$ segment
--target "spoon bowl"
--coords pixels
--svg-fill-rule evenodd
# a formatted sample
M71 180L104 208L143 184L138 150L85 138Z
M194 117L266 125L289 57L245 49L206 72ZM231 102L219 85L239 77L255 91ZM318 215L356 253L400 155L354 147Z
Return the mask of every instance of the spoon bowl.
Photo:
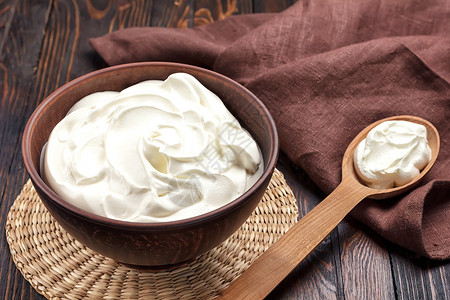
M221 299L263 299L307 256L316 248L355 206L367 197L378 199L382 199L396 196L414 187L424 177L434 164L438 155L440 143L438 131L431 123L419 117L405 115L386 118L373 123L361 131L348 146L344 154L342 164L342 181L336 189L298 222L265 252L243 273L226 289L222 292ZM426 126L428 143L432 153L431 160L416 178L405 185L387 189L377 189L366 186L358 176L354 168L353 156L357 146L367 135L370 130L381 123L389 120L402 120L420 124Z
M376 199L385 199L399 195L416 186L420 181L428 172L434 164L438 156L440 145L439 133L435 127L428 121L420 117L407 115L403 115L401 116L396 116L390 117L374 122L361 131L352 141L347 148L344 154L342 164L342 175L343 181L350 178L354 183L359 185L362 188L370 190L370 195L366 196L369 198ZM411 181L404 185L387 189L380 189L367 187L359 178L354 167L354 162L353 155L357 147L362 140L365 139L370 130L382 123L386 121L392 121L394 120L399 120L411 122L425 126L427 130L427 138L429 146L431 150L431 158L429 162L421 171L419 175Z

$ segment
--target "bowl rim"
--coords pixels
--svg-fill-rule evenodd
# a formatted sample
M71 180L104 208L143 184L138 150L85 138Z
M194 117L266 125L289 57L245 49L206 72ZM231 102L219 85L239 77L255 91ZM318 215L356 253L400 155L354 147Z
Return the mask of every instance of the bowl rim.
M47 195L49 199L65 209L78 216L87 219L91 221L111 227L124 227L136 229L157 230L162 228L169 229L199 224L218 217L236 209L244 203L246 198L250 197L257 192L259 186L271 176L275 167L279 153L279 142L277 130L275 123L270 113L264 104L250 91L242 85L228 77L211 70L191 65L171 62L134 62L107 67L87 73L68 82L58 88L49 95L38 105L29 118L25 127L22 137L22 155L26 169L32 181L33 185L35 185ZM168 67L178 69L185 69L203 73L230 84L233 88L240 89L248 97L252 99L253 103L260 107L266 116L263 119L267 121L269 129L269 134L273 142L269 150L269 157L266 163L266 167L259 179L244 193L230 202L220 207L208 212L188 218L170 221L152 222L138 222L118 220L99 215L82 209L72 204L65 200L53 191L44 181L40 175L40 171L35 168L32 162L30 137L34 132L36 123L41 113L47 105L51 102L60 94L84 81L101 74L123 69L145 67Z

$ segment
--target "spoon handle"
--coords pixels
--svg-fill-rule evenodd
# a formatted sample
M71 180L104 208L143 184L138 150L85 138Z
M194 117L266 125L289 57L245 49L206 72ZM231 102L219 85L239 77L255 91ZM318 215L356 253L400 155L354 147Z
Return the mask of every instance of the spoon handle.
M300 220L266 251L244 272L226 288L218 299L262 299L266 296L311 252L315 249L356 205L366 197L370 195L370 190L358 184L354 184L352 180L344 180L333 192Z

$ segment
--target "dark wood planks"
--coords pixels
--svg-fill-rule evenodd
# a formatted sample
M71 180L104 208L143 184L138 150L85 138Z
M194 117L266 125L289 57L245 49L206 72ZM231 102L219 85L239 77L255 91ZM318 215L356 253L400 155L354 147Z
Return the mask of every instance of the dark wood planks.
M340 260L342 271L342 277L344 293L346 299L394 299L395 295L389 255L385 241L374 232L351 218L347 218L338 226L340 249Z
M181 28L192 27L193 21L193 0L176 0L172 2L155 0L154 5L153 12L151 20L151 26L164 27L177 27Z
M389 245L394 280L396 295L396 299L450 299L450 264L448 262L435 261L420 257L409 251L394 245Z
M253 12L253 8L251 0L196 0L194 6L194 26L198 26L203 25L227 18L229 16L237 14L245 14Z
M31 3L27 1L4 1L1 7L1 58L0 62L1 70L0 88L1 92L0 111L0 171L1 209L0 222L2 230L4 230L8 210L24 183L26 176L21 158L20 144L21 136L25 123L33 108L33 101L30 97L30 92L33 88L32 82L35 76L34 69L39 56L39 52L48 18L49 1L41 1L37 3ZM38 295L24 279L16 268L11 259L4 232L2 232L0 246L0 294L5 299L32 299Z
M288 298L293 299L301 298L306 299L338 299L342 297L342 281L340 269L339 254L339 245L338 241L337 230L334 230L301 264L294 269L291 273L268 297L268 299ZM283 173L287 182L292 189L298 201L299 209L299 217L301 218L319 203L325 196L320 192L316 186L303 171L293 166L285 156L281 155L277 166Z
M0 2L0 57L4 57L3 56L4 51L3 51L6 40L7 39L10 28L12 22L12 18L14 17L16 2L18 1L10 0L6 1Z

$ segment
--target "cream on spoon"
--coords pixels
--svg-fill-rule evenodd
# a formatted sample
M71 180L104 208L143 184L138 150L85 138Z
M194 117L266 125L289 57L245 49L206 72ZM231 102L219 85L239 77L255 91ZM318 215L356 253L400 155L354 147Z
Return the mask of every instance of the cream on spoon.
M369 131L366 138L359 143L354 153L354 163L357 174L363 181L365 185L375 188L389 188L404 185L418 176L420 172L428 163L431 158L431 150L428 144L426 127L417 123L401 120L389 120L381 123Z

